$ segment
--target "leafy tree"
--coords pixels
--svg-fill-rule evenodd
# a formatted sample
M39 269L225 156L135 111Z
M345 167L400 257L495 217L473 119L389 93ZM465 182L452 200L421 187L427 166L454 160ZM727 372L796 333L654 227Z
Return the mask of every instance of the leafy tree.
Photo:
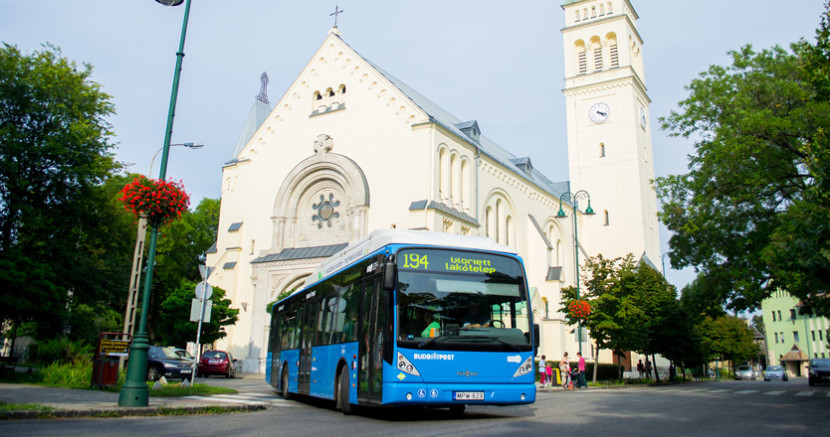
M679 109L661 120L663 128L673 135L695 139L695 152L690 156L689 173L656 178L655 187L663 203L659 217L674 234L670 240L672 265L696 267L704 279L697 286L705 287L718 306L726 305L737 310L757 308L761 300L778 287L784 287L819 314L830 315L830 180L830 143L827 138L830 127L830 6L827 2L814 44L802 40L786 50L780 47L757 51L749 45L731 53L732 65L712 66L688 85L689 97L679 103Z
M172 293L179 289L183 280L195 283L201 280L198 267L200 263L199 258L216 240L220 203L218 199L210 199L204 198L194 210L187 212L178 220L161 228L159 234L151 295L151 311L148 318L154 322L149 324L151 339L163 335L154 328L168 316L162 309L162 305Z
M35 334L48 337L61 333L68 325L67 309L78 303L97 306L110 300L113 276L101 272L112 272L108 244L98 244L113 236L103 220L115 212L107 206L103 182L121 167L113 160L110 127L105 118L114 112L109 95L102 92L99 85L89 80L93 68L86 64L80 69L74 62L62 57L59 49L49 45L27 56L13 46L4 43L0 51L0 266L0 322L9 321L16 325L36 320Z
M161 305L164 316L161 319L157 327L157 341L162 344L184 346L187 342L196 340L198 323L190 321L191 304L197 283L189 280L183 280L180 285L168 295ZM231 301L225 297L227 293L222 288L214 287L211 299L213 303L211 313L211 322L203 323L200 344L210 344L226 336L225 327L237 323L239 310L230 308Z
M744 362L754 358L758 355L759 347L754 341L753 333L744 320L733 316L725 315L715 319L706 316L701 325L703 349L709 353L709 358L718 358L736 363Z

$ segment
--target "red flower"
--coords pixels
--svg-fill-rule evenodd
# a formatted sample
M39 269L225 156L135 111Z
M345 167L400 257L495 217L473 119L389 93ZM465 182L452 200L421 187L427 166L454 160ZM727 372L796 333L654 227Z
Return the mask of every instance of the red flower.
M590 303L584 300L576 300L571 302L568 306L568 313L571 318L580 319L585 319L590 315L591 309Z
M125 204L125 208L133 213L136 217L145 216L151 225L157 227L172 221L177 217L181 217L182 213L187 210L189 203L189 198L181 182L165 181L149 179L144 176L139 176L123 188L120 200Z

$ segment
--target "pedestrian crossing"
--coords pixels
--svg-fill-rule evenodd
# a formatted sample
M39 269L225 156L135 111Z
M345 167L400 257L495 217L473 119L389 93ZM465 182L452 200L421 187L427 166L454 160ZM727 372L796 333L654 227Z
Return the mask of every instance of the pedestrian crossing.
M274 394L262 393L245 393L243 394L226 394L207 396L192 396L182 397L185 399L218 404L255 405L262 405L268 407L286 407L291 408L300 405L296 402L284 399Z
M714 388L695 388L674 387L670 388L661 388L657 390L662 393L668 393L672 392L681 393L718 394L750 395L779 396L785 395L790 396L820 398L830 398L830 391L824 390L772 390L750 389Z

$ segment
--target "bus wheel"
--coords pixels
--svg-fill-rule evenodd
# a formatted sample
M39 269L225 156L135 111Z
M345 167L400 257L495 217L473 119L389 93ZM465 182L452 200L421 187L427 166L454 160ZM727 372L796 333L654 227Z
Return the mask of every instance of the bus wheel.
M463 404L460 404L456 405L450 405L449 410L452 415L459 416L464 414L465 408L466 406Z
M283 369L281 380L281 388L282 386L281 396L285 399L290 399L291 397L290 393L288 389L288 369L286 365Z
M339 374L338 385L338 392L337 407L341 410L343 414L348 415L352 413L352 408L349 402L349 371L345 366Z

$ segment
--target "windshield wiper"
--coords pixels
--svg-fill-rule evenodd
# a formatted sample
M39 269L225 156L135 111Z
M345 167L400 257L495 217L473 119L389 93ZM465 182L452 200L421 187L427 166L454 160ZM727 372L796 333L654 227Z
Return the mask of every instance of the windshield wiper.
M495 341L516 351L522 351L517 345L510 343L504 341L497 337L493 336L471 336L449 335L444 335L437 337L433 338L425 342L420 343L418 346L419 348L423 348L432 344L436 342L440 339L443 341L451 338L456 339L460 338L464 341L471 340L486 340Z
M422 347L428 346L434 343L440 339L454 338L460 336L454 335L456 336L444 335L443 336L439 336L431 339L425 342L421 342L418 346L420 348L424 348Z
M517 345L510 343L504 341L497 337L493 336L467 336L464 338L473 339L478 339L493 340L503 345L507 346L516 351L521 351L521 350Z

